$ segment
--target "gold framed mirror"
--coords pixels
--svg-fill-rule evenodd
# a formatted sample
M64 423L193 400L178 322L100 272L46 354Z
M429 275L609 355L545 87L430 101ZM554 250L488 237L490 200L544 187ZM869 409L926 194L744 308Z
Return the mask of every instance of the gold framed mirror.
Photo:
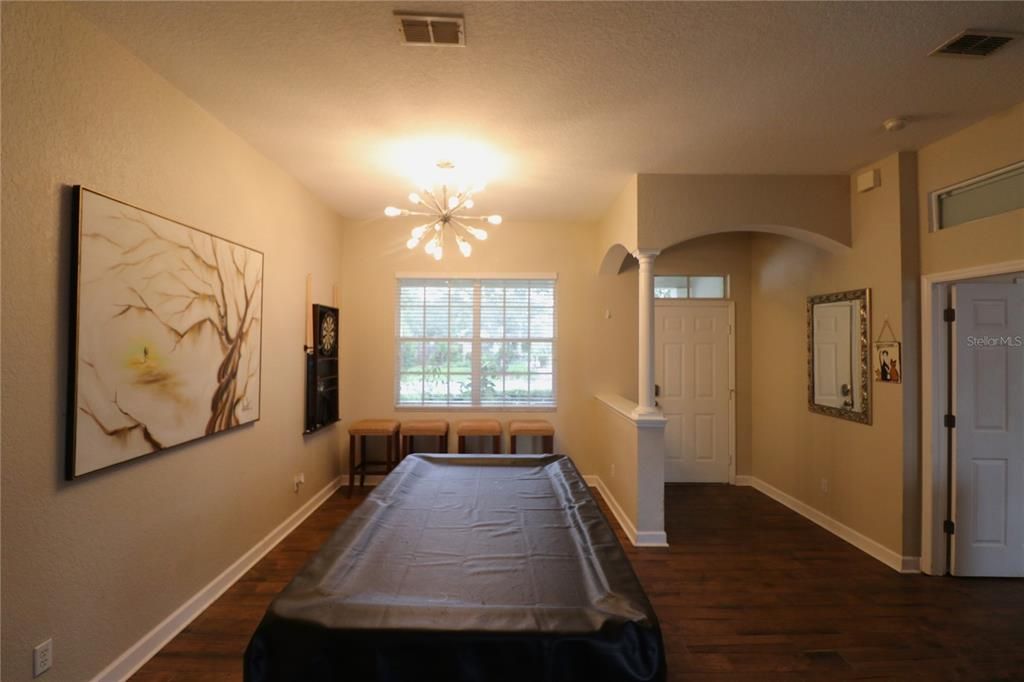
M871 425L870 336L870 289L866 288L807 297L808 407L813 412Z

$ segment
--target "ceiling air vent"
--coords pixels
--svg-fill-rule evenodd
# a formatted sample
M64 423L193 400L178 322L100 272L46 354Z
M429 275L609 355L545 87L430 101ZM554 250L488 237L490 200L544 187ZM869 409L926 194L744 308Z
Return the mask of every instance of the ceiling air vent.
M972 57L986 57L1013 40L1015 36L1013 34L969 29L958 34L933 51L930 55L942 55Z
M407 45L428 46L465 46L464 18L460 15L420 15L396 13L402 42Z

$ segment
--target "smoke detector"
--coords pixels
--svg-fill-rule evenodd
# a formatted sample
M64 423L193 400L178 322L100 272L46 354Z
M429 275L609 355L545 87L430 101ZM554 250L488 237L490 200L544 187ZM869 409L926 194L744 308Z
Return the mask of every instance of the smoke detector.
M989 31L973 29L968 29L956 35L931 52L929 56L950 56L980 58L987 57L1013 40L1016 36L1011 33Z
M416 46L465 46L465 34L464 17L460 15L429 15L402 13L395 13L402 44Z

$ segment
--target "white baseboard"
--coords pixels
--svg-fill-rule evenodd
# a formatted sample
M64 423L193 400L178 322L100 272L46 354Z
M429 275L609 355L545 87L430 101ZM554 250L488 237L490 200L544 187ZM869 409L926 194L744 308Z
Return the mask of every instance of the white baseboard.
M735 478L735 485L752 487L762 493L796 512L886 565L901 573L919 573L920 557L905 557L788 494L754 476L738 475Z
M665 531L638 531L636 540L633 544L638 547L659 547L663 548L668 547L667 536Z
M639 547L668 547L667 538L664 531L646 531L638 532L635 526L626 514L617 500L598 475L584 475L584 479L588 486L595 487L608 505L617 521L633 545Z
M247 552L109 665L94 678L92 682L110 682L114 680L125 680L137 671L263 557L347 481L347 474L331 481ZM374 478L383 478L367 476L367 484Z

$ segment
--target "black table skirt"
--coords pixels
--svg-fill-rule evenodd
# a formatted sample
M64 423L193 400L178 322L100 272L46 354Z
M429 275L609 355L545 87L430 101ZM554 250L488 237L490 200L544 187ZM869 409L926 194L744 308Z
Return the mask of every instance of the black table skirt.
M644 681L665 679L664 649L656 617L613 532L570 459L563 456L476 456L416 455L408 456L334 533L318 553L271 605L245 652L245 678L250 682L278 680L346 680L392 682L420 680L469 681Z

